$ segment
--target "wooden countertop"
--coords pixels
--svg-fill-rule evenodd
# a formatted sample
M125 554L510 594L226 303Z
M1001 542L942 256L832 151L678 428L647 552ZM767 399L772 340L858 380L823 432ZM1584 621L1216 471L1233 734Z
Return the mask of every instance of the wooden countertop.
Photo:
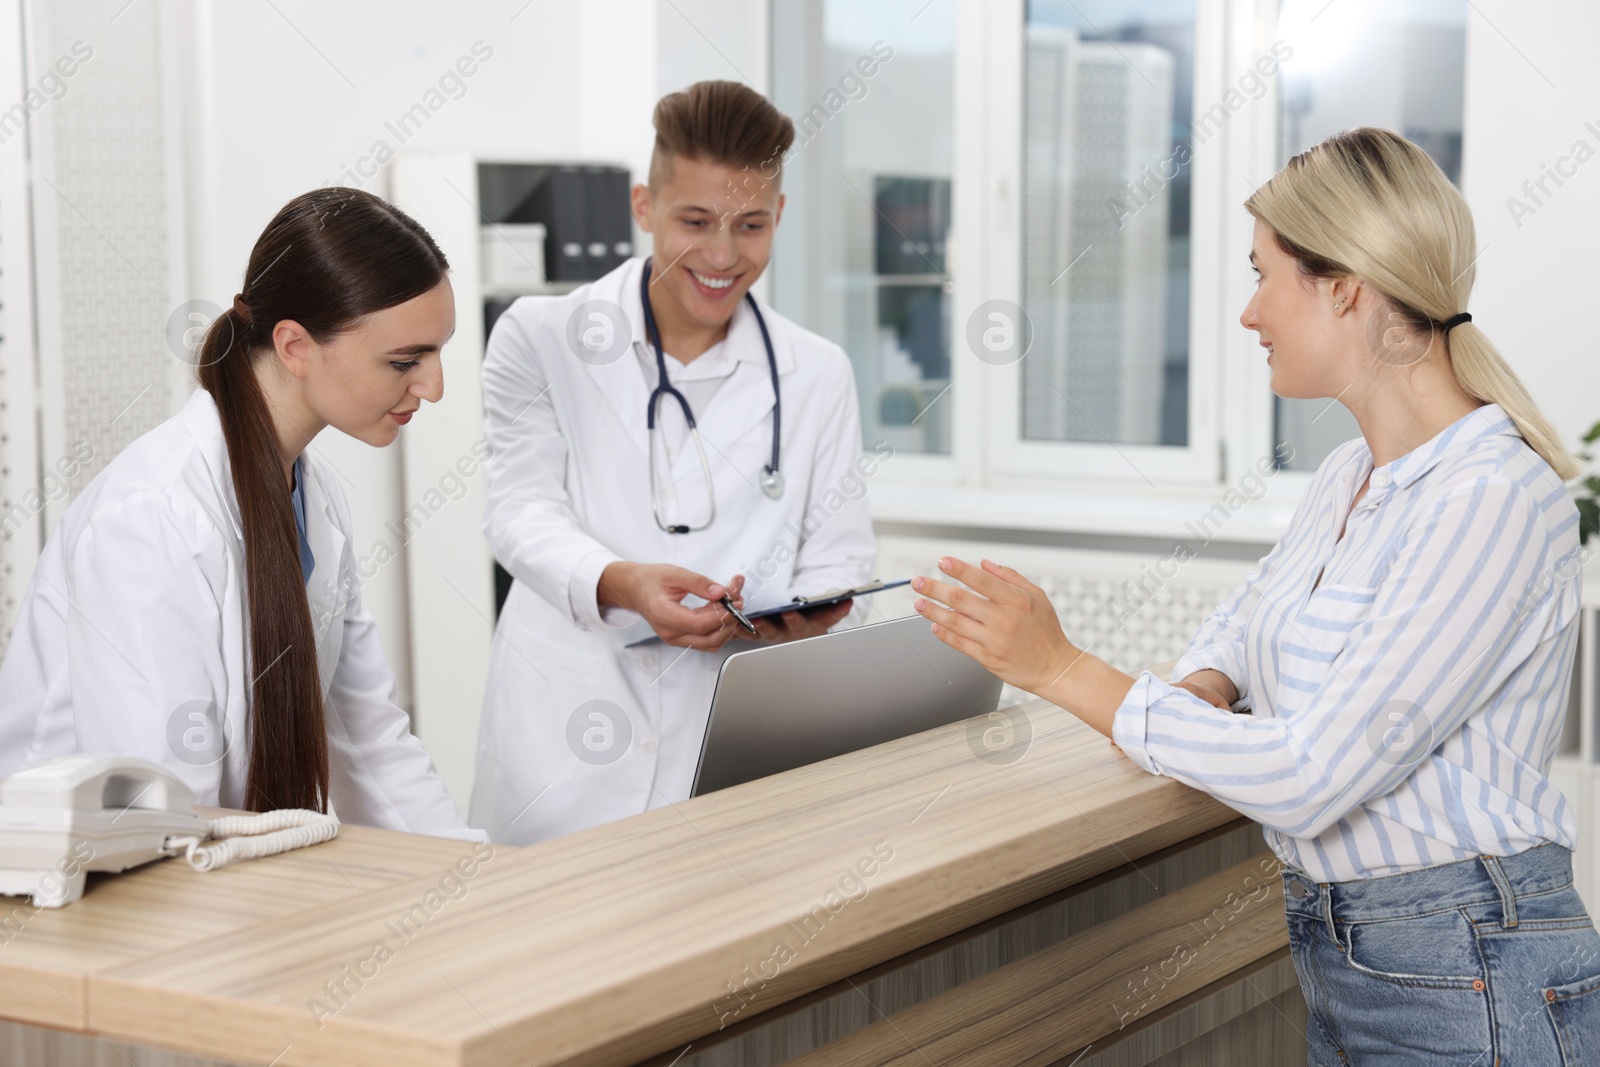
M93 1032L88 1011L89 976L184 945L197 944L285 913L293 913L419 876L454 861L464 846L460 842L345 824L329 843L200 875L183 862L159 862L119 875L92 875L84 899L61 909L34 909L24 897L0 896L0 1017L59 1029ZM223 814L203 807L203 814Z
M99 882L77 905L36 915L0 952L0 1015L246 1063L400 1067L634 1063L1172 844L1239 819L1231 809L1174 781L1143 773L1097 733L1051 704L1026 707L1033 737L1024 755L1008 765L978 758L980 720L945 727L527 848L494 847L349 827L332 843L201 876L171 861Z
M0 1017L61 1029L91 1032L87 989L89 976L180 946L195 945L280 915L307 909L422 875L454 860L465 844L445 839L401 834L346 824L335 841L199 876L181 861L163 861L115 876L91 874L84 899L61 909L35 909L23 898L0 896ZM217 809L199 809L212 817L225 813Z

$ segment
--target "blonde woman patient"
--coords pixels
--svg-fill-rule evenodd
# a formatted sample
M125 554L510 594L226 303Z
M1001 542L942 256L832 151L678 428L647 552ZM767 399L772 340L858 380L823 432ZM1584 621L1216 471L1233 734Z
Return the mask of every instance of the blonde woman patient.
M1124 674L1073 644L1041 589L1007 566L942 559L943 579L917 578L918 608L942 639L1021 689L1047 698L1106 735L1138 766L1206 792L1260 823L1281 868L1291 952L1308 1008L1308 1064L1600 1065L1600 937L1573 885L1574 809L1547 777L1563 725L1579 630L1579 514L1564 483L1580 470L1468 308L1478 248L1465 199L1421 149L1390 131L1357 128L1306 150L1244 203L1255 222L1250 259L1258 284L1239 321L1264 347L1278 397L1335 399L1353 414L1362 432L1323 461L1278 544L1202 625L1169 680Z

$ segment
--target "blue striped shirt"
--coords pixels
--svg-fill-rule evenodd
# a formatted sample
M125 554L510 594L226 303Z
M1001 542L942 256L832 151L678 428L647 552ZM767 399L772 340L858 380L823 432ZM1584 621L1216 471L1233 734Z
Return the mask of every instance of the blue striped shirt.
M1250 714L1230 714L1143 671L1114 716L1113 739L1136 764L1200 789L1262 824L1267 843L1282 862L1327 882L1381 876L1484 854L1508 855L1547 841L1575 847L1574 811L1546 776L1562 732L1578 637L1580 544L1577 507L1554 470L1523 440L1499 404L1474 410L1407 455L1376 469L1364 438L1342 444L1319 468L1278 544L1200 628L1171 680L1211 667L1233 680ZM1352 512L1352 497L1370 472L1369 490Z

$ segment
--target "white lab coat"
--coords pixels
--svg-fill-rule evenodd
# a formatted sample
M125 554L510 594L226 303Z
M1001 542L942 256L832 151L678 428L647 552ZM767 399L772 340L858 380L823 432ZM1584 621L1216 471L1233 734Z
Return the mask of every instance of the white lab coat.
M771 376L757 322L742 302L731 321L726 342L737 366L703 411L696 411L715 485L716 518L707 529L674 536L659 530L651 511L646 410L651 387L632 351L603 366L577 358L567 344L568 322L584 301L605 300L623 308L635 339L645 338L638 286L642 260L634 259L567 296L519 298L496 323L484 363L488 486L484 528L496 557L515 579L494 636L469 821L499 841L531 843L687 798L690 792L719 666L728 655L756 646L738 639L712 655L658 643L633 650L623 645L652 632L636 612L596 608L598 575L613 560L676 564L722 583L743 572L749 611L872 579L876 551L864 485L883 453L863 456L853 368L843 350L762 305L780 374L782 497L774 502L757 485L770 454L773 408ZM704 496L702 466L692 445L676 452L671 477L685 497ZM858 602L841 627L865 619L865 602ZM681 420L674 401L664 397L661 411Z
M164 766L192 789L199 804L244 808L250 739L246 715L252 675L248 651L242 526L217 409L208 391L196 390L180 413L122 450L68 507L37 563L0 674L0 777L41 759L75 752L140 756ZM331 809L344 821L390 829L478 840L484 835L468 828L394 698L394 683L374 623L361 604L346 501L334 477L308 451L302 467L307 539L316 560L307 590L315 631L329 741ZM207 763L194 755L190 739L206 740L207 715L227 733L226 755Z

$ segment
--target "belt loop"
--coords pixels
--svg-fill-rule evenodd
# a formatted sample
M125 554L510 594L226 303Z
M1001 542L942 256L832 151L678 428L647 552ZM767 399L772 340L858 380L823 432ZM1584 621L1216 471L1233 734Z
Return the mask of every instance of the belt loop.
M1518 923L1514 890L1498 859L1491 855L1481 855L1480 859L1489 877L1494 883L1500 895L1503 911L1502 928L1516 927Z
M1332 907L1332 886L1328 883L1316 883L1321 895L1321 905L1325 921L1327 925L1330 937L1337 946L1343 947L1334 922Z

